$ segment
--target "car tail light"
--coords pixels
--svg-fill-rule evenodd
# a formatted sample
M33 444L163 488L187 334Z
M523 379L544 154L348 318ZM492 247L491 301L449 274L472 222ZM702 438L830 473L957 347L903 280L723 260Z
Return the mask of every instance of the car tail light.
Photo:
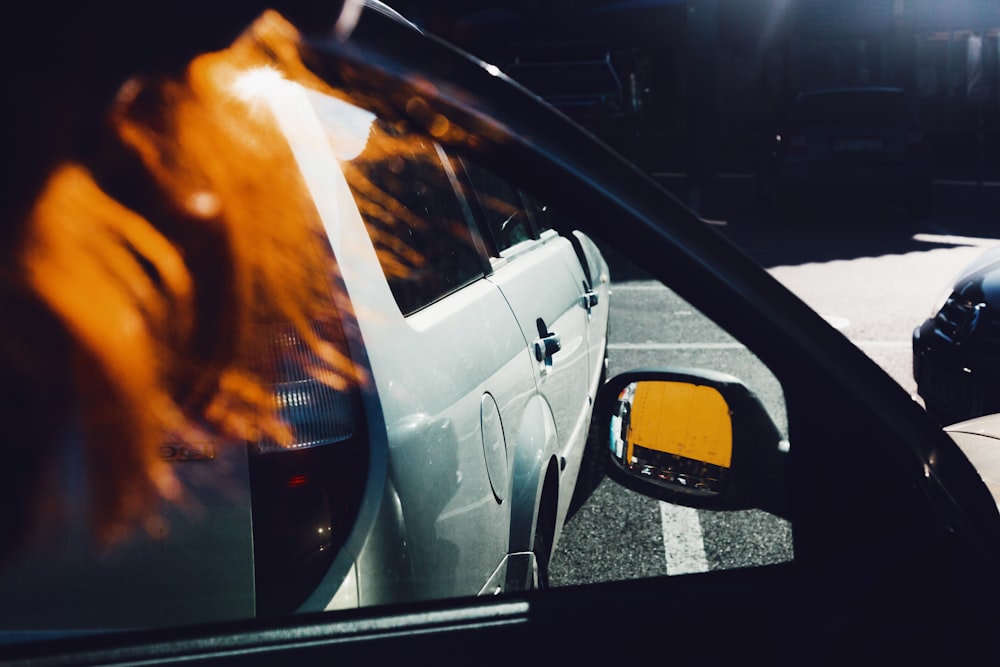
M314 590L328 570L347 537L355 519L367 476L368 450L360 391L354 382L340 389L318 380L310 369L319 363L293 326L276 324L267 334L271 344L265 366L272 369L274 399L278 415L290 427L295 439L285 446L266 438L249 444L249 462L252 500L256 606L258 616L272 616L294 612ZM337 324L313 325L323 339L345 348L342 328Z
M334 390L319 380L309 369L319 363L291 325L272 326L269 366L275 374L272 390L279 415L293 430L295 438L291 444L283 445L264 437L255 444L260 453L298 450L331 444L349 439L356 428L356 415L352 408L352 392ZM331 332L315 332L322 337L328 337ZM339 331L333 331L337 339L343 338Z

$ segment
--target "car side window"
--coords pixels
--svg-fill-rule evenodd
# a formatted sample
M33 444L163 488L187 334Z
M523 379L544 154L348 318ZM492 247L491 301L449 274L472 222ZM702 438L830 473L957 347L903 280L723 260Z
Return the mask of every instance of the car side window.
M369 232L390 288L402 312L409 315L484 275L483 262L465 205L457 193L454 173L437 145L418 135L400 132L392 124L375 120L364 151L344 165L344 173Z
M544 232L553 228L552 216L553 216L551 207L544 201L527 192L521 191L522 196L525 202L527 210L536 228L540 232Z
M462 160L461 164L470 189L470 198L476 212L484 222L488 235L487 239L492 254L497 255L523 241L538 237L532 226L532 218L523 196L515 188L495 174L468 160Z

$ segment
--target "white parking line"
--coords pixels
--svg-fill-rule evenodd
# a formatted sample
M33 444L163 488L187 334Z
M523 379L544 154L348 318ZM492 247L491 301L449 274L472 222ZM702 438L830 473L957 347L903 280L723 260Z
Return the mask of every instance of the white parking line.
M707 558L699 516L696 509L674 505L664 502L660 502L661 521L667 573L671 575L705 572L710 569Z
M737 343L608 343L608 350L653 351L712 350L746 349L744 345ZM874 348L895 347L910 347L913 341L907 340L851 340L859 348L870 347Z
M712 349L743 349L746 347L739 343L608 343L608 350L689 350Z

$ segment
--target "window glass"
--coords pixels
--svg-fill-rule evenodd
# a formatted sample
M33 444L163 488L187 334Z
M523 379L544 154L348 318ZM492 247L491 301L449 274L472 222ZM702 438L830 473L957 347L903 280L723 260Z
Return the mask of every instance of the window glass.
M553 228L552 218L553 214L551 208L546 202L531 194L522 190L521 194L524 200L526 208L536 228L540 233Z
M516 244L534 237L528 212L521 194L507 182L490 171L469 160L462 160L465 174L470 184L471 196L476 205L475 209L485 223L495 253L500 253Z
M366 147L358 156L344 163L344 172L373 242L393 294L403 314L412 313L483 275L483 268L463 203L458 197L449 164L443 162L439 147L422 136L402 132L388 122L374 121Z

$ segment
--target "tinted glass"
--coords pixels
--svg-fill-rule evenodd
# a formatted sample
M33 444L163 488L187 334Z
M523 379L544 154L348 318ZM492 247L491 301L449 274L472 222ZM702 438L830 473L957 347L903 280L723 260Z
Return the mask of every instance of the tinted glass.
M371 236L390 287L402 312L408 315L483 275L483 268L476 249L466 210L457 194L454 175L442 160L443 154L433 142L414 134L402 134L386 122L375 122L365 151L344 164L344 171Z
M496 252L501 252L516 244L534 237L530 223L529 216L520 193L507 182L492 172L483 168L471 160L463 160L462 164L469 181L471 193L477 207L476 209L482 217Z

